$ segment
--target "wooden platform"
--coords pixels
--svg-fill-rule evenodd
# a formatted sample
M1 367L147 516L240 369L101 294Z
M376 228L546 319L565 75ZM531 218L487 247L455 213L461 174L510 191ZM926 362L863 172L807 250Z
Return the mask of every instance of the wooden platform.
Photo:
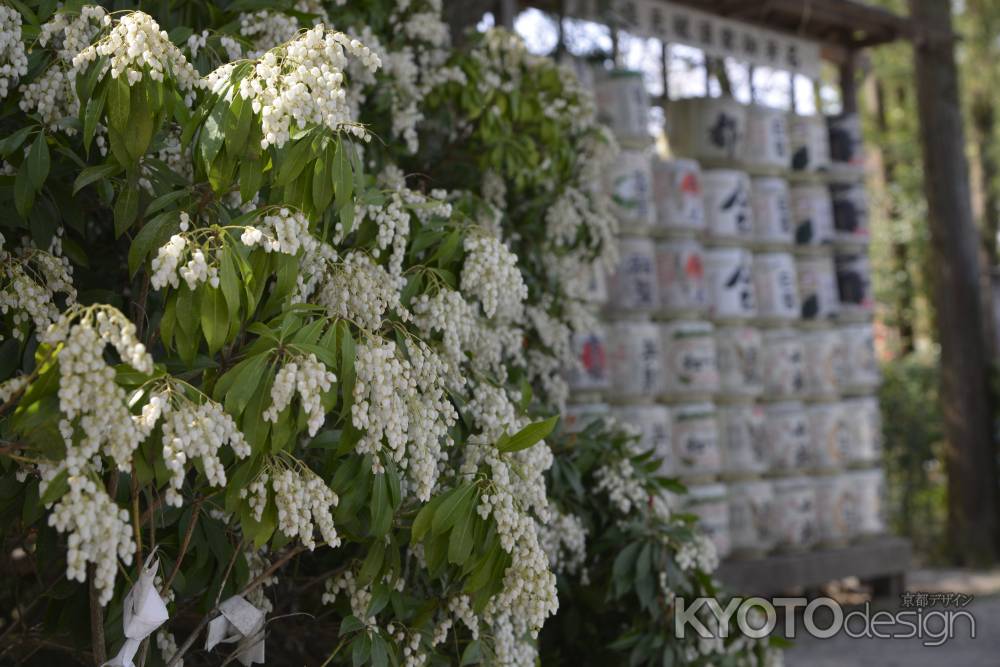
M905 573L910 566L912 552L910 542L902 538L886 536L846 547L817 550L795 554L774 555L754 560L730 560L721 564L716 575L729 591L739 596L780 594L795 589L809 589L818 587L835 580L853 576L873 584L875 596L895 596L903 591Z

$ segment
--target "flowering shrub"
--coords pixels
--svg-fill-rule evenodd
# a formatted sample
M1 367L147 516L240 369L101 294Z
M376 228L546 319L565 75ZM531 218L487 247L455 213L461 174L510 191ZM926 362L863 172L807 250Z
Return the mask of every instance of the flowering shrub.
M590 324L585 282L593 266L613 259L613 225L593 184L612 142L594 122L589 99L564 72L499 30L454 53L436 0L314 3L234 3L225 8L189 4L168 16L38 1L0 9L0 137L0 195L7 203L0 248L0 529L9 576L0 589L2 659L56 654L99 664L204 664L261 662L264 648L277 664L536 664L540 628L557 610L556 574L583 571L588 519L568 501L555 502L545 474L555 463L548 443L567 390L560 374L570 360L569 335ZM134 621L140 599L163 613L140 633ZM624 493L602 476L597 493Z

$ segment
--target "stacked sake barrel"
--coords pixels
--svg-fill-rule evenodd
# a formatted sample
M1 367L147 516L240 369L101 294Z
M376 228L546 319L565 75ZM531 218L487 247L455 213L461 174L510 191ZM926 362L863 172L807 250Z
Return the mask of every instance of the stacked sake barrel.
M877 400L872 396L879 380L873 349L871 285L867 254L867 213L860 167L860 130L856 117L831 119L829 132L823 116L790 116L782 110L741 105L727 97L673 101L668 109L672 149L687 158L669 163L690 166L696 158L702 167L704 227L695 239L703 243L708 326L713 328L719 380L714 398L720 459L719 477L726 482L730 531L722 545L736 556L755 557L773 550L803 550L819 545L835 545L881 532L879 448L880 428ZM693 488L692 510L710 524L716 520L720 495L717 484ZM656 199L660 225L673 228L670 203ZM660 293L672 293L671 275L661 275ZM659 193L656 173L677 167L654 165L654 192ZM676 366L667 366L666 385L676 382ZM693 333L676 324L685 339Z
M867 279L867 218L856 160L861 148L856 124L834 118L830 128L852 136L848 160L843 142L831 145L823 118L791 116L780 110L744 106L725 98L676 101L669 106L671 148L681 156L666 160L654 154L647 129L648 102L638 73L600 73L594 85L601 115L619 139L623 152L604 180L620 227L618 267L607 279L592 277L594 304L603 304L604 327L575 337L579 366L570 375L572 396L566 419L577 429L596 417L612 416L637 428L640 448L654 450L663 462L661 473L681 479L689 487L688 503L722 556L754 557L776 550L801 550L824 544L838 544L880 532L879 411L873 392L879 380L872 344L870 283Z

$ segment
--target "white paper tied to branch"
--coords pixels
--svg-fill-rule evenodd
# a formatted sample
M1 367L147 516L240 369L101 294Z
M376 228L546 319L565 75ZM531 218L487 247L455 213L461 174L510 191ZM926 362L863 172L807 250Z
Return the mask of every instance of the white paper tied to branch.
M240 595L235 595L222 602L219 606L220 615L209 623L205 649L210 650L218 644L239 642L236 651L236 657L246 667L256 663L263 664L265 659L264 642L265 613L247 601Z
M133 660L143 640L163 624L170 617L166 605L156 588L154 581L159 565L159 560L154 560L155 550L147 558L141 570L138 580L124 599L123 619L125 642L115 657L105 663L101 667L135 667Z

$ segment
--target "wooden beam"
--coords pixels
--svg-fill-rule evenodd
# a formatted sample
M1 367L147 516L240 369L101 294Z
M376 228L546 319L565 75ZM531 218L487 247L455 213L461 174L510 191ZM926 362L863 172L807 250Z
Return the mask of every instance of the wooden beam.
M914 42L914 62L931 247L935 321L940 345L941 399L947 445L949 547L959 562L974 564L994 563L1000 534L998 527L998 483L996 449L992 434L993 419L988 348L985 340L979 265L978 239L971 208L970 185L954 46L951 40L919 39ZM921 32L940 31L951 33L951 3L938 0L910 0L911 16Z

